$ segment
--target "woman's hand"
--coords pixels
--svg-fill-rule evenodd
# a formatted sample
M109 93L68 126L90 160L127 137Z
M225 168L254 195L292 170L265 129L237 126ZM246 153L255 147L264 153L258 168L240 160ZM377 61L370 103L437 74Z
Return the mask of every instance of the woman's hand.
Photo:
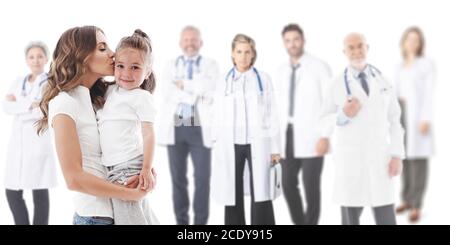
M128 189L125 190L128 191L128 196L126 201L138 201L145 197L145 196L148 192L142 189L142 186L139 184L136 188Z
M281 155L279 154L271 154L271 163L274 164L278 163L281 159Z
M137 187L139 183L139 175L135 175L127 179L125 186L128 188L137 188Z
M419 125L419 129L421 134L423 135L427 135L429 133L430 129L431 126L429 122L425 121L422 121Z

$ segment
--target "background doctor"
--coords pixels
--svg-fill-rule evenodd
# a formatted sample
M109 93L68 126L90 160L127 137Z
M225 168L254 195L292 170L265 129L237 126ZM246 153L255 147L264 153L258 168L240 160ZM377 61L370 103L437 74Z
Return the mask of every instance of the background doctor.
M305 40L303 30L296 24L289 24L283 28L282 35L284 44L289 56L289 61L284 62L279 69L279 78L274 85L280 93L279 97L282 122L282 144L283 190L290 212L292 221L297 225L318 225L321 202L321 175L323 167L324 156L328 151L329 143L327 138L322 138L319 125L320 117L320 111L328 85L331 80L331 71L328 64L304 51ZM302 198L300 192L299 175L302 170L302 182L305 192L306 209L304 210Z
M225 225L245 225L244 200L244 184L250 184L251 198L251 225L259 224L274 225L275 221L272 202L269 197L269 173L271 162L276 162L280 160L279 124L271 81L269 76L253 67L257 56L254 39L242 34L237 34L232 42L232 59L234 66L231 71L220 79L217 86L218 87L214 102L215 106L213 139L216 139L213 151L212 178L212 196L221 204L225 205ZM247 161L250 180L244 183L244 171Z
M12 85L3 103L3 108L6 113L14 116L13 126L7 156L5 179L6 194L9 206L14 217L15 224L20 225L30 225L27 208L23 195L23 190L32 190L34 203L34 212L33 225L44 225L48 224L49 214L49 194L48 189L56 186L56 169L52 151L50 138L48 132L38 137L34 124L41 116L38 104L41 99L42 89L45 85L47 81L47 75L44 71L44 67L48 60L48 53L46 45L41 42L32 42L25 48L25 56L27 65L30 69L31 73L16 80Z
M433 130L432 126L433 116L433 106L435 70L432 61L428 58L424 57L425 39L421 30L417 27L409 27L404 33L401 39L401 50L403 58L403 62L396 67L394 78L397 86L397 92L402 108L402 122L406 131L406 156L403 174L402 204L396 209L399 214L410 208L409 221L414 222L419 220L428 174L428 160L433 153Z
M173 193L174 209L177 225L189 225L189 207L190 207L187 176L188 158L190 154L194 168L194 180L195 188L193 200L194 218L194 225L206 225L209 214L209 204L211 161L211 149L210 125L212 98L219 73L217 62L199 54L203 43L199 29L193 26L186 26L182 31L180 37L180 46L184 54L168 62L163 79L164 92L165 96L164 108L161 112L161 120L158 124L157 136L158 144L167 145Z
M365 205L373 208L376 224L383 225L392 225L396 224L394 209L394 202L395 198L393 177L400 174L404 156L403 129L400 123L401 111L393 87L378 70L366 62L368 47L365 37L358 33L351 33L344 39L344 53L349 61L349 65L345 70L332 84L324 103L322 115L324 119L338 113L334 136L335 143L333 153L335 168L334 199L341 207L343 225L359 225L359 218ZM331 135L333 127L327 133Z

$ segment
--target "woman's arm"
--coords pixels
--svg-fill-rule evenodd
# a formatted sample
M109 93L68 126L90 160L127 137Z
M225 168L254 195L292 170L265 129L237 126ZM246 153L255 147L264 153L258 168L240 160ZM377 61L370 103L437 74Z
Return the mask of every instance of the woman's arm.
M65 180L67 185L70 190L81 192L99 197L114 198L133 201L138 200L145 196L146 192L141 190L140 186L135 189L131 189L110 183L105 180L84 171L82 167L82 158L79 140L76 130L75 122L69 116L62 114L58 114L53 119L53 125L55 140L56 150Z
M143 140L143 167L139 177L139 181L142 185L143 189L148 190L153 190L155 183L155 179L152 173L152 168L153 168L152 164L154 153L155 138L154 136L153 123L147 122L142 122L141 124Z

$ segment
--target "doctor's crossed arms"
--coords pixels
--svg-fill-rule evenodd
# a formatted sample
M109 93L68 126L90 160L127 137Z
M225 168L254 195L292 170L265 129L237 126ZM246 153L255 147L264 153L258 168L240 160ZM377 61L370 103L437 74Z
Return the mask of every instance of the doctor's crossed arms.
M11 136L6 161L5 183L7 201L13 215L15 224L20 225L26 225L31 224L40 225L44 225L48 224L49 214L49 193L48 189L56 186L56 169L49 134L37 135L34 124L42 115L39 109L39 103L42 97L42 93L43 89L46 85L48 76L44 69L48 61L48 52L47 47L43 42L37 41L33 41L26 46L25 51L25 57L26 63L29 69L29 73L13 82L5 98L2 102L4 112L14 117ZM26 204L23 195L23 191L32 191L34 204L34 219L30 221Z
M175 215L177 225L186 225L190 224L201 225L207 224L209 213L211 162L211 108L216 84L219 74L219 68L216 61L200 53L203 43L201 33L197 26L184 26L180 33L179 46L181 50L181 54L167 63L162 79L162 84L164 96L164 108L159 118L157 143L167 147L172 187L173 208ZM194 182L195 188L192 206L189 200L187 171L189 156L192 160L194 171ZM189 212L191 205L195 214L192 220L189 216Z

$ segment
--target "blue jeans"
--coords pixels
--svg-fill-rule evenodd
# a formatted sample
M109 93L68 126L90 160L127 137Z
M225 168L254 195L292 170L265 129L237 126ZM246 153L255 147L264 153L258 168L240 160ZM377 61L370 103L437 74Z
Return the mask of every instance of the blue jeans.
M73 225L112 225L114 224L114 220L112 218L106 217L87 217L79 216L79 215L75 213L73 219Z

